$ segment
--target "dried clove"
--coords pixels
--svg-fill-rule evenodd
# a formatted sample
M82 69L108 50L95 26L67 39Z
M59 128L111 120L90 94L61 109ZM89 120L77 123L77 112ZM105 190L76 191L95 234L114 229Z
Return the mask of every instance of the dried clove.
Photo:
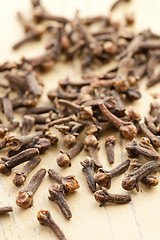
M139 168L133 173L132 174L128 174L122 181L122 187L126 190L133 190L135 187L138 192L139 190L138 183L144 178L154 172L160 168L160 164L159 161L151 161L149 162L148 162L143 165Z
M13 207L9 206L5 206L7 207L0 207L0 215L3 215L9 212L12 212L13 211Z
M141 182L147 186L147 188L150 188L152 186L157 186L159 182L159 181L156 176L152 175L148 175L142 179ZM135 170L141 167L142 166L144 165L137 159L132 159L131 163L129 164L133 167L134 167Z
M154 160L158 160L160 157L159 153L156 151L155 150L150 143L149 139L145 138L141 138L141 142L139 145L134 138L132 141L132 142L127 144L125 148L127 150L128 156L128 157L133 158L138 157L140 155L145 156L149 158Z
M102 168L98 169L98 172L95 177L96 181L98 185L106 187L108 190L111 186L111 181L114 177L118 176L123 173L127 170L130 164L130 160L127 160L123 162L111 170L109 171L107 171L103 169Z
M78 143L67 151L65 152L61 151L58 155L56 161L57 159L57 162L58 166L62 167L66 167L71 166L71 159L73 158L81 152L84 146L85 145L81 142L79 143Z
M146 136L146 137L150 139L150 140L157 148L160 147L160 137L155 135L150 131L145 123L142 123L140 126L142 131Z
M115 142L116 140L114 136L108 136L106 139L105 143L107 154L108 160L110 164L113 164L114 162L114 150Z
M21 171L17 171L13 172L15 173L14 179L13 177L13 182L15 186L19 187L23 184L27 177L30 172L39 164L41 160L39 156L38 156L36 157L35 157L28 162L24 165Z
M4 174L6 174L13 168L24 162L29 161L38 155L39 153L38 149L34 148L29 148L31 149L27 149L9 158L1 157L2 162L0 164L0 172Z
M121 204L125 204L131 201L131 197L129 195L113 194L107 193L109 192L105 189L107 188L102 187L102 190L97 190L94 194L94 198L95 196L96 201L100 203L99 207L103 206L107 203Z
M84 162L81 162L81 164L83 167L82 169L86 176L87 182L90 189L93 193L96 191L96 182L94 176L94 162L92 158L88 157L87 156L84 160Z
M51 216L50 212L46 210L40 210L37 215L37 218L40 224L44 226L47 226L52 229L54 233L55 233L59 240L66 240L66 236L65 238L64 234L57 224L56 224Z
M120 130L120 132L124 138L129 139L131 139L135 137L137 133L137 129L136 128L132 122L125 122L120 119L113 114L108 110L104 104L99 104L99 107L102 113L107 119L110 122L118 129Z
M85 148L88 152L89 150L89 153L94 162L95 167L98 168L102 167L102 163L101 165L98 155L99 148L98 144L99 146L99 142L94 135L88 135L85 139Z
M22 135L28 135L31 131L35 123L35 118L31 117L33 116L24 115L22 121L22 128L21 126Z
M56 202L60 209L62 213L68 221L72 216L72 214L70 209L65 199L64 198L63 187L62 185L54 184L49 188L49 195L50 193L49 200L54 201Z
M62 184L64 192L66 193L64 194L67 194L71 192L73 192L79 188L80 186L78 182L75 177L76 176L71 175L64 177L59 173L52 169L49 169L48 172L49 176L58 183L61 184Z
M46 170L42 168L36 172L32 177L29 183L25 189L19 191L19 193L16 199L16 203L19 207L26 208L31 207L33 204L33 196L39 187L45 176L46 172Z

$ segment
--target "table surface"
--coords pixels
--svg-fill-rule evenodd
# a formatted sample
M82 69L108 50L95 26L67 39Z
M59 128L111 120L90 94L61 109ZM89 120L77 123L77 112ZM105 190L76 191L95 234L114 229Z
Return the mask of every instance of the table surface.
M26 209L21 209L14 203L19 189L15 187L12 183L14 172L9 176L0 176L0 205L12 205L14 208L13 214L0 217L0 240L18 240L57 239L54 233L51 232L49 228L41 226L37 220L37 212L41 209L48 209L56 222L63 230L68 240L83 240L87 239L98 240L120 240L124 239L137 240L160 239L159 223L160 215L160 185L149 189L140 184L141 191L137 193L135 190L129 193L132 197L131 203L124 205L108 205L105 207L99 207L88 187L80 163L87 154L85 151L73 159L71 168L61 169L56 165L56 157L60 149L63 149L63 138L59 134L60 137L58 145L50 149L42 158L41 162L28 177L25 184L27 184L31 177L39 168L43 167L47 169L52 168L62 173L63 175L74 174L77 178L80 184L80 189L75 193L67 196L67 201L73 214L72 219L68 221L64 218L56 204L48 200L48 189L53 182L47 175L43 182L35 194L33 207ZM0 40L1 44L0 55L0 62L7 60L16 60L24 56L34 56L43 53L45 38L40 42L30 43L15 52L11 50L11 46L23 36L23 30L16 17L16 12L21 11L29 17L31 10L30 0L6 0L4 1L0 0ZM118 20L127 12L136 11L136 22L134 26L135 31L149 28L158 33L160 28L160 0L132 0L131 4L123 4L114 12L114 18ZM57 1L53 0L44 0L43 3L50 12L51 12L69 17L73 17L75 10L80 9L81 16L92 16L98 14L107 14L109 7L113 1L111 0L101 0L97 1L87 0L61 0ZM45 93L50 89L56 87L58 80L68 76L73 80L81 79L80 62L77 61L65 64L56 64L53 71L41 76L45 84L45 91L39 105L50 104ZM146 82L144 79L140 84L142 91L142 98L133 105L138 108L141 115L143 116L148 114L149 104L152 99L151 93L160 91L160 84L146 91ZM127 158L126 153L124 149L125 141L120 139L119 135L115 133L117 140L115 151L115 162L112 168ZM111 168L107 162L104 146L105 137L112 133L108 131L105 136L101 139L99 155L101 161L105 169ZM124 175L122 175L113 180L112 186L110 190L111 193L126 193L121 186L121 181ZM102 69L95 70L99 72L107 70L109 66L105 65ZM155 174L159 177L159 173Z

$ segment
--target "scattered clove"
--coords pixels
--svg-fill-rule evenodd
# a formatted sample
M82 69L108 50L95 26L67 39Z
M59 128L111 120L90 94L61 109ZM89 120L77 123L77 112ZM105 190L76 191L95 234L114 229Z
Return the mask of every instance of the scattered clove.
M111 170L109 171L107 171L101 168L98 169L98 173L96 174L95 179L98 185L106 187L108 190L111 186L111 180L115 177L125 172L128 168L130 164L130 160L127 160L123 162Z
M33 196L39 187L45 176L46 172L46 170L42 168L42 169L39 170L34 174L26 188L24 190L20 190L18 195L16 199L16 203L19 207L26 208L31 207L33 204Z
M131 201L131 197L129 195L113 194L107 193L109 192L105 189L107 188L102 187L102 190L97 190L94 194L94 198L95 196L96 201L100 203L100 207L105 205L106 203L121 204L125 204Z
M49 195L50 193L49 200L54 201L56 202L60 209L63 214L68 221L72 216L71 210L70 209L65 199L64 198L63 187L62 185L54 184L49 188Z
M37 215L37 218L41 225L46 226L47 226L52 229L54 233L55 233L59 240L66 240L66 236L65 238L64 234L57 224L55 223L51 216L50 212L46 210L40 210Z
M80 186L78 182L75 177L76 176L71 175L64 177L59 173L52 169L49 169L48 172L49 176L58 183L62 185L64 190L65 194L67 194L71 192L73 192L79 188Z
M87 182L89 187L93 194L96 190L96 182L94 176L94 162L92 158L86 157L83 163L82 161L81 164L83 167L82 169L86 176Z
M79 143L78 143L67 151L65 152L61 151L58 155L56 161L57 159L57 162L58 166L62 167L66 167L71 166L71 159L73 158L81 152L84 146L85 145L81 142Z
M108 160L110 164L113 164L114 162L114 150L115 142L116 140L114 136L108 136L106 139L105 143L107 154Z
M13 211L13 207L9 206L5 206L7 207L0 207L0 215L3 215L9 212L12 212Z

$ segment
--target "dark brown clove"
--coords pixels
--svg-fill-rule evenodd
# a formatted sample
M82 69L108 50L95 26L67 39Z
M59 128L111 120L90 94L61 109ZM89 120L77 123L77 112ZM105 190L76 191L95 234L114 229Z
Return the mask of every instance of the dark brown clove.
M139 190L138 183L145 177L149 175L154 172L160 168L160 164L159 161L152 161L148 162L143 165L134 172L135 173L129 174L123 179L122 183L122 187L126 190L134 190L132 189L136 188L138 192Z
M64 177L59 173L52 169L49 169L48 172L49 176L58 183L61 184L62 184L65 194L67 194L71 192L73 192L79 188L80 186L78 182L75 177L76 176L71 175Z
M152 175L148 175L142 179L141 182L147 186L147 188L150 188L152 186L157 186L159 182L159 181L156 176ZM143 167L143 163L142 163L137 159L132 159L131 163L129 164L133 167L134 167L135 170L141 167L142 165Z
M150 140L155 146L155 147L159 148L160 146L160 137L155 135L150 131L145 123L142 123L140 126L142 131L145 135L146 137L150 139Z
M100 207L105 205L106 203L121 204L125 204L131 201L131 197L129 195L113 194L107 193L109 192L105 189L107 188L102 187L102 190L97 190L94 194L94 198L95 196L96 201L100 203Z
M7 207L0 207L0 215L3 215L9 212L12 212L13 211L13 207L9 206L5 206Z
M79 143L78 143L67 151L65 152L61 151L61 153L59 153L56 160L57 160L57 162L58 166L62 167L66 167L71 166L71 159L73 158L81 152L84 146L85 145L81 142Z
M35 118L31 117L33 116L24 115L22 121L22 128L21 126L22 135L28 135L31 131L35 123Z
M30 172L39 164L41 160L39 156L35 157L28 162L23 166L22 170L13 172L15 173L14 179L13 177L13 182L15 186L19 187L23 184L27 177Z
M42 168L42 169L39 170L34 174L26 188L24 190L20 190L18 195L16 199L16 203L19 207L26 208L31 207L33 204L33 196L39 187L45 176L46 172L46 170Z
M96 182L94 176L94 162L92 158L88 157L87 156L84 160L84 162L81 162L81 164L83 167L82 169L85 174L87 181L88 185L90 189L93 193L96 191Z
M135 137L137 133L137 129L136 128L132 122L125 122L120 119L113 114L108 110L104 104L99 104L99 107L102 113L107 119L110 122L118 129L120 130L120 132L124 138L129 139L131 139Z
M99 147L99 142L94 135L88 135L85 139L85 148L88 152L89 150L89 153L94 162L95 167L98 168L102 167L102 163L101 165L98 155Z
M111 186L111 181L114 177L118 176L123 173L127 170L130 164L130 160L127 160L123 162L114 168L112 170L108 171L105 170L100 168L99 170L98 168L98 172L95 177L95 178L98 185L106 187L108 190Z
M48 125L50 127L55 126L53 125L58 125L70 122L71 121L77 121L77 117L75 115L71 115L68 117L66 117L58 119L55 120L50 122Z
M108 136L106 139L105 143L107 154L108 160L110 164L113 164L114 162L114 149L116 138L113 136Z
M45 210L40 210L37 215L37 218L40 224L44 226L47 226L55 233L59 240L66 240L66 236L65 238L64 234L57 224L56 224L51 216L49 211Z
M3 111L6 117L9 122L12 122L13 118L14 118L13 107L11 99L9 98L9 94L11 90L9 89L8 89L5 95L2 99L2 103Z
M38 131L32 134L33 135L21 136L7 135L6 138L7 144L7 148L8 146L11 150L15 151L18 151L21 147L29 143L34 140L34 139L38 137L42 137L43 136L43 132L39 131L38 133Z
M1 157L2 163L0 163L0 172L4 174L6 174L13 168L24 162L29 161L38 155L39 153L38 149L34 148L29 148L31 149L27 149L9 158L7 158Z
M127 150L128 156L128 157L133 158L137 157L141 155L149 158L154 160L158 160L160 157L159 153L156 151L155 150L151 144L150 143L149 139L145 138L141 138L141 143L139 145L134 138L132 141L132 142L127 144L125 148Z
M55 201L59 207L62 213L68 221L72 216L72 214L70 209L64 197L63 188L63 186L62 185L54 184L49 188L49 194L50 194L49 198L51 201Z

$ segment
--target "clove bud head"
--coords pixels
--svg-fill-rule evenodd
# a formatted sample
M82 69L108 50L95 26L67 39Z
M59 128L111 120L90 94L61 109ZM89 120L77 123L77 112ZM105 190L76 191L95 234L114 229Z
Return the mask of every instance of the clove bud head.
M135 125L131 124L127 125L121 125L120 128L120 132L125 139L134 139L132 138L136 137L137 133L137 129Z
M108 190L111 186L111 179L110 175L104 172L103 169L98 169L98 173L96 174L95 179L98 185L106 187Z
M21 190L18 195L16 200L16 204L20 207L25 208L31 207L33 204L33 198L31 193L27 192L25 192Z
M56 160L59 167L68 167L69 166L70 168L71 164L71 161L69 157L66 153L59 153Z
M62 184L64 188L66 194L72 192L73 192L79 188L80 186L78 182L75 178L76 177L71 175L66 177L62 180Z
M91 107L89 106L85 107L84 106L80 112L78 112L78 118L83 119L91 119L93 116L93 111Z
M136 179L135 182L133 178L132 179L128 176L129 177L124 177L126 178L122 180L122 186L125 190L130 191L128 190L133 190L137 185Z
M88 135L85 139L85 143L87 147L97 147L99 143L100 142L96 140L98 139L93 135Z
M24 182L26 178L26 176L25 175L21 173L15 172L15 175L13 179L13 183L18 187L20 187Z
M50 223L51 216L49 211L47 210L40 210L37 215L37 218L41 225L48 226L49 221Z
M64 136L64 145L67 147L71 147L76 144L76 136L73 134L68 134Z

